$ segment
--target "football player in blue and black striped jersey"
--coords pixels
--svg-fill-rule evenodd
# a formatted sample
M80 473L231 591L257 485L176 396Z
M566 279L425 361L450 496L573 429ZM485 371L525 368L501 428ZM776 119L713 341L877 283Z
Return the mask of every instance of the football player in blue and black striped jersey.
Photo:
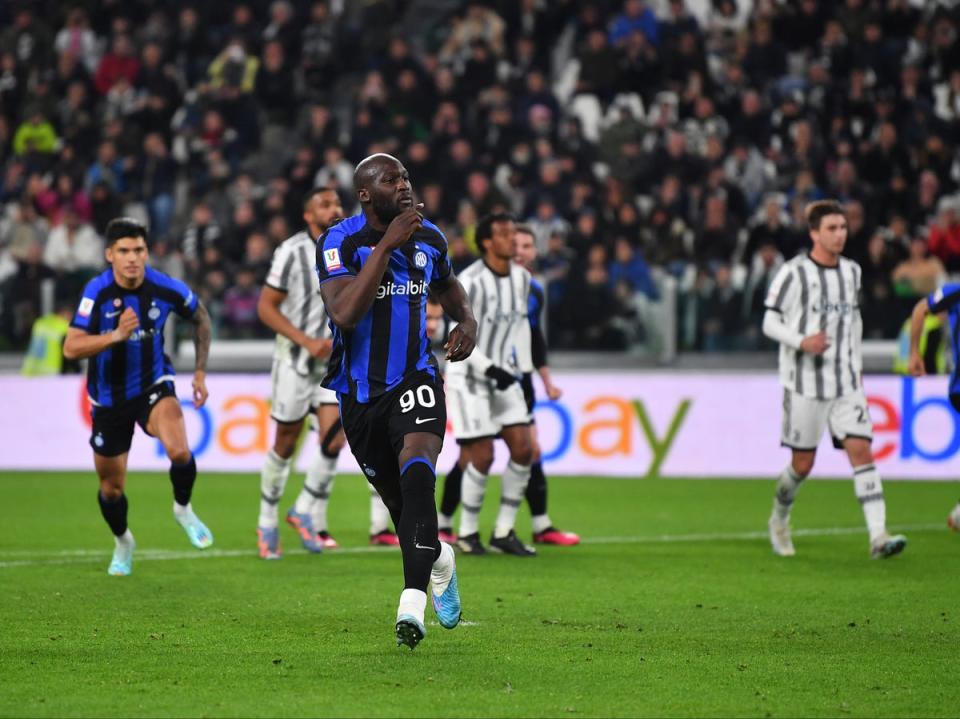
M921 349L921 338L927 314L945 314L949 323L950 344L953 355L953 366L948 387L948 399L955 410L960 412L960 284L951 282L946 284L931 294L919 300L914 308L911 318L910 351L908 370L910 374L916 377L923 376L927 370L927 363ZM947 519L948 526L955 531L960 531L960 501L951 511ZM929 363L935 366L935 362Z
M414 648L425 634L424 618L427 585L431 582L433 603L440 625L453 629L460 621L460 602L452 547L438 540L435 494L435 466L446 428L445 396L441 379L426 331L426 306L428 287L458 326L452 330L445 346L449 362L467 359L475 346L477 327L466 293L451 271L444 234L417 211L408 172L396 157L377 153L363 160L354 171L354 187L363 212L332 226L317 242L317 268L322 295L333 330L333 348L323 385L337 392L345 436L360 466L391 512L400 541L405 575L397 614L396 633L398 643Z
M98 498L103 516L117 540L108 573L119 576L130 575L134 540L126 522L128 505L124 490L128 455L135 424L160 440L171 462L170 474L174 496L173 514L196 548L207 548L214 542L211 533L195 515L190 502L197 471L196 464L188 445L183 414L173 386L174 368L164 352L164 325L172 312L195 324L196 367L193 383L193 405L199 409L207 399L205 371L211 338L210 316L193 292L183 283L147 266L146 228L133 218L116 218L106 228L106 258L111 267L87 283L64 344L64 355L69 359L88 359L87 390L92 407L92 432L90 442L100 483Z

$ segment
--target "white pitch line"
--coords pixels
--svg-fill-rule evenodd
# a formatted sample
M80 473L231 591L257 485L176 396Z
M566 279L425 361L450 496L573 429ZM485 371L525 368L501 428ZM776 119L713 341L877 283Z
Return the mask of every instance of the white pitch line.
M603 537L585 538L581 541L585 544L641 544L728 541L743 541L769 538L768 532L760 530L736 533L706 533L673 535L669 534L648 536L624 537ZM865 526L845 527L798 529L792 529L792 535L811 537L847 535L865 533ZM921 532L944 529L945 524L909 524L893 526L889 528L898 531L916 531Z
M54 551L0 550L0 569L30 566L44 566L106 562L111 553L104 549L75 549ZM728 541L754 541L768 538L768 533L763 531L747 532L675 534L636 536L587 537L582 540L584 545L641 544L684 543ZM255 551L251 549L224 549L192 550L145 549L136 551L136 561L160 561L255 557ZM814 537L863 534L865 528L861 527L837 527L794 529L793 536ZM342 547L330 551L335 555L345 555L396 552L396 547ZM908 524L890 527L898 531L913 532L945 531L942 524ZM293 555L306 555L307 551L297 549L286 552Z

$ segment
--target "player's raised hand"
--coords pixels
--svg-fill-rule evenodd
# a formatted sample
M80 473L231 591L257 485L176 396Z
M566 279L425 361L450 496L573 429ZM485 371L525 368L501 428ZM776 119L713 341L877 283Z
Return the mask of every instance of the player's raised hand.
M800 349L804 352L815 355L821 355L831 346L825 330L822 330L815 334L808 336L801 341Z
M920 377L925 375L925 368L923 359L919 353L920 352L912 351L908 361L908 372L911 376Z
M319 359L327 357L331 354L333 344L331 339L315 338L311 338L304 347L312 357Z
M413 233L422 227L423 217L419 211L424 205L420 203L403 211L391 221L380 243L390 250L397 249L409 241Z
M202 371L197 371L194 375L192 383L193 397L193 404L194 408L198 409L204 405L208 397L208 391L205 382L205 373Z
M119 318L117 327L113 331L113 335L116 342L125 342L139 326L139 320L135 311L131 308L127 307Z
M475 321L471 319L459 324L452 329L443 348L447 350L446 359L449 361L462 361L469 357L475 347L476 341L477 326Z

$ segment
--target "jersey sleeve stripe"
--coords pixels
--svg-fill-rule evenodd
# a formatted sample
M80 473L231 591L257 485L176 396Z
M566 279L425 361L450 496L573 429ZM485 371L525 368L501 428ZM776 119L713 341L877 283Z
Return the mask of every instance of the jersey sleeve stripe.
M792 274L788 274L782 285L774 303L772 306L768 306L768 309L773 309L779 312L782 312L782 307L788 291L793 281L794 275Z
M292 251L286 255L281 273L279 282L280 286L279 289L286 292L289 285L289 278L294 262L294 257Z

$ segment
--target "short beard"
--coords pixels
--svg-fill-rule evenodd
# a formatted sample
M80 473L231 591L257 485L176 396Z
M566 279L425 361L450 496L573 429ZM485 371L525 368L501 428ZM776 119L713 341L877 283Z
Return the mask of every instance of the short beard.
M378 221L388 226L400 213L400 209L394 203L387 201L380 203L375 199L371 199L371 208Z

